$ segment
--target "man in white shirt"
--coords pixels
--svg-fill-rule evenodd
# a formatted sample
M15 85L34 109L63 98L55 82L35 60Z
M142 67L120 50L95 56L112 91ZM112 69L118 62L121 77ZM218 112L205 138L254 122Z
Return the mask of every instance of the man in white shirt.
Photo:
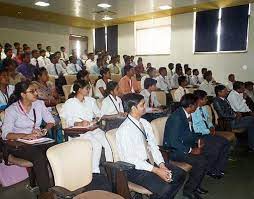
M245 83L245 93L246 93L248 97L250 97L253 102L254 102L254 86L253 88L254 83L250 81L246 82Z
M70 56L69 60L70 62L67 66L66 70L68 74L73 75L73 74L77 74L78 72L82 70L82 69L76 62L76 58L72 56Z
M211 96L214 97L216 96L215 93L214 85L212 81L213 80L212 73L211 71L207 71L204 75L204 80L200 85L199 89L204 91L208 94L207 95L211 97Z
M46 57L49 58L51 54L53 54L51 51L51 46L47 46L46 49Z
M6 56L3 50L3 48L1 44L0 45L0 60L2 60L6 58Z
M173 63L169 63L168 66L167 74L169 79L170 81L173 75L174 64Z
M229 91L233 90L233 85L236 80L235 79L235 75L233 74L229 74L228 77L228 81L226 85L226 86Z
M159 73L160 75L156 78L157 82L156 87L161 90L165 92L167 94L169 93L172 88L171 85L167 72L166 68L164 67L160 67L159 69Z
M58 62L62 67L62 68L66 69L67 66L65 62L63 62L65 61L61 59L61 55L60 51L58 51L54 53L56 56Z
M88 58L85 63L86 69L87 70L90 72L91 68L95 65L96 65L96 62L94 60L94 54L93 53L89 53L88 56Z
M236 81L233 85L233 89L229 94L227 98L228 102L229 100L230 105L235 112L244 113L249 113L249 114L254 116L254 112L253 114L250 109L246 103L246 101L243 96L245 90L244 83L239 81Z
M6 108L7 105L10 97L14 90L14 86L13 85L9 85L9 82L8 71L4 69L1 69L0 72L0 111Z
M143 76L141 79L141 90L145 89L144 88L144 82L146 78L151 78L156 79L156 68L150 67L149 69L148 67L147 74L148 75Z
M127 171L128 180L145 187L153 193L158 198L174 198L184 181L186 175L184 171L175 166L170 163L165 163L157 145L154 136L152 128L149 122L141 118L145 111L145 102L142 95L133 93L125 95L124 99L124 105L126 110L129 114L127 118L118 129L116 133L116 141L117 147L121 161L122 161L135 165L135 169Z
M178 78L183 75L183 73L181 65L178 65L175 70L175 74L172 76L171 83L172 88L178 88L179 87Z
M67 53L65 52L66 50L64 46L60 47L60 56L61 54L60 59L63 60L65 62L67 62L69 59L69 57Z
M50 57L51 63L45 66L45 67L47 70L49 75L55 76L55 78L59 78L60 76L67 75L66 71L58 62L57 58L55 54L52 54Z
M192 80L191 80L193 85L199 85L201 83L199 77L199 73L198 69L193 69L192 73L193 72Z
M175 91L174 96L176 102L180 102L181 98L186 94L189 93L187 89L186 88L187 84L188 85L186 78L186 76L180 76L178 79L179 85L178 89Z
M202 68L201 70L201 74L199 78L200 84L204 81L204 74L208 71L207 68Z
M40 57L38 57L39 66L41 67L45 67L47 65L51 64L51 63L50 59L46 57L46 52L43 48L41 51L40 49Z
M185 73L187 84L188 85L193 85L191 73L192 72L191 68L186 68Z
M44 62L43 61L38 59L40 55L38 50L32 50L32 57L30 61L31 64L37 67L37 68L42 67L44 66Z

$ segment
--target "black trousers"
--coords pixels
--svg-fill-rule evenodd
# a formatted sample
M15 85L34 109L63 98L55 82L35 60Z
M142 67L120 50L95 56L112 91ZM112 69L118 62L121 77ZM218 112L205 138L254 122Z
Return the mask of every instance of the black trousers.
M187 154L183 156L182 155L180 156L175 155L174 158L174 160L181 162L185 162L193 166L190 172L189 173L189 177L186 183L185 182L184 191L186 193L191 193L195 191L201 184L204 177L207 171L208 163L204 154L198 155Z
M215 174L220 174L220 173L225 171L225 169L227 162L229 153L230 145L229 141L226 139L220 136L205 135L201 137L204 141L205 145L203 151L203 152L207 159L208 163L208 172Z
M151 172L146 171L142 170L138 170L134 169L127 172L128 180L134 183L142 186L146 188L152 192L153 194L153 198L160 199L173 199L183 184L185 180L186 174L186 172L180 168L177 167L171 163L167 163L166 165L168 169L172 171L172 175L173 181L169 183L167 182L166 182L157 175Z
M91 183L86 186L83 191L86 192L84 191L100 190L111 192L112 192L112 188L110 183L105 175L101 174L93 173L93 177Z
M39 186L40 192L47 192L50 184L48 171L47 166L47 160L45 152L46 151L38 147L29 147L18 150L12 150L8 152L16 157L24 159L29 161L33 163L33 169L34 171L37 184Z

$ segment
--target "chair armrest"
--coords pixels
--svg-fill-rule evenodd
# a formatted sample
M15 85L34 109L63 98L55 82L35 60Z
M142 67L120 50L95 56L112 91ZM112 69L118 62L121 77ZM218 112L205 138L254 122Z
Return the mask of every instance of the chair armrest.
M54 186L54 187L49 188L50 192L54 193L57 197L58 198L64 198L69 199L70 197L70 199L82 193L82 188L79 189L74 191L70 191L67 189L63 187L58 186Z
M163 157L165 162L168 162L170 158L170 152L171 152L175 149L173 147L169 147L159 146L159 149Z

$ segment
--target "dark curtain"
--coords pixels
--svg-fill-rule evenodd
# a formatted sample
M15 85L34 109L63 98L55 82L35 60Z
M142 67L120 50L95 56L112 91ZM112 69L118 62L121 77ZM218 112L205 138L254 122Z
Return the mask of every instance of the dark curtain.
M95 31L95 51L98 52L96 51L106 50L105 32L105 28L103 27L101 28L96 28Z
M240 5L242 6L231 7L222 9L221 28L220 47L220 51L237 51L246 50L247 44L248 29L249 9L249 5Z
M219 10L217 9L218 10L213 10L197 12L196 15L196 25L195 44L195 52L216 52L217 50L217 34L218 20Z
M111 26L107 27L107 50L111 56L112 54L113 56L118 54L118 27L116 24L115 26Z

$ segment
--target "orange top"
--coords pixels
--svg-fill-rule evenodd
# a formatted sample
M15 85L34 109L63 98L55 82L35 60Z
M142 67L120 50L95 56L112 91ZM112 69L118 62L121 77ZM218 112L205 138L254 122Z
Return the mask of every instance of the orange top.
M140 91L140 87L138 82L135 77L132 77L131 79L127 76L126 75L120 79L119 83L119 87L122 94L125 94L133 92L139 93Z

